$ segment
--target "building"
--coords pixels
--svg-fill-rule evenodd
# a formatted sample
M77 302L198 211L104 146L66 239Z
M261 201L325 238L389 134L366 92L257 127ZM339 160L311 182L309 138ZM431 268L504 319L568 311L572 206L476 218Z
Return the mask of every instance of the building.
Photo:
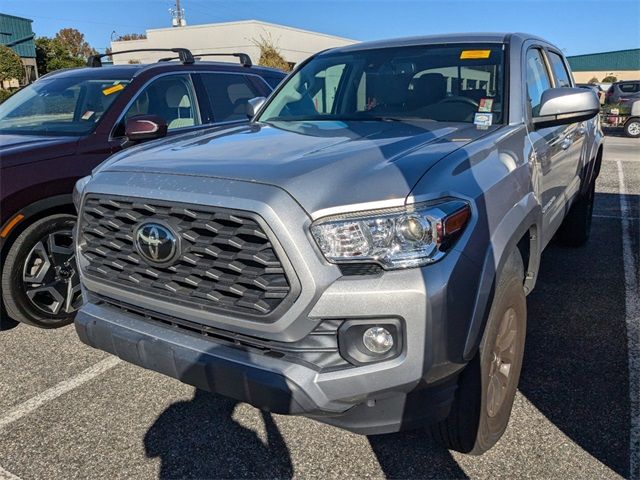
M34 39L35 35L32 29L32 20L25 18L0 13L0 44L5 45L9 47L20 56L25 69L25 76L21 79L16 79L20 83L27 83L36 79L38 75L37 73L36 54Z
M605 77L612 76L619 80L640 80L640 48L605 52L567 57L572 70L574 78L577 83L588 83L595 77L598 82L602 82Z
M188 48L196 56L207 52L228 53L240 52L248 54L256 64L260 56L260 48L254 43L262 38L272 41L286 61L293 66L317 52L329 48L348 45L358 42L354 40L316 32L254 20L241 21L146 30L146 39L111 42L112 52L144 48L166 48L179 47ZM132 63L152 63L168 55L162 52L142 52L129 54L116 55L112 57L115 64ZM217 60L214 56L210 60Z

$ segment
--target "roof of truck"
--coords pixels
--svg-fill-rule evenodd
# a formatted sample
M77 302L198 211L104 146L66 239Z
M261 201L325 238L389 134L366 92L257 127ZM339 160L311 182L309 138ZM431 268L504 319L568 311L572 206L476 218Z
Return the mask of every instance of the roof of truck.
M453 43L505 43L509 41L509 37L518 37L523 40L533 38L548 42L534 35L523 33L510 33L482 32L480 33L457 33L438 35L416 36L359 43L351 45L337 48L330 50L333 52L349 52L369 49L410 46Z

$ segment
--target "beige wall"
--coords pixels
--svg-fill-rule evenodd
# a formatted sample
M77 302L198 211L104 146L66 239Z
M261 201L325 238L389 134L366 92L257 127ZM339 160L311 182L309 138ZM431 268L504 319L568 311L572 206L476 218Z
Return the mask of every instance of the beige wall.
M609 75L613 75L619 80L640 80L640 71L600 71L584 72L580 72L572 71L576 83L588 83L593 77L597 78L600 83L604 78Z
M252 20L247 21L146 30L147 39L111 43L112 51L117 51L141 48L161 48L184 47L190 49L194 55L212 51L224 53L241 52L249 54L253 61L257 63L260 55L259 50L251 41L260 37L271 38L279 48L284 58L289 62L298 63L313 54L324 49L357 43L353 40ZM127 63L131 60L136 60L142 63L150 63L168 55L162 52L146 52L113 56L114 63L119 64ZM210 60L218 60L215 56ZM219 60L225 61L223 56Z

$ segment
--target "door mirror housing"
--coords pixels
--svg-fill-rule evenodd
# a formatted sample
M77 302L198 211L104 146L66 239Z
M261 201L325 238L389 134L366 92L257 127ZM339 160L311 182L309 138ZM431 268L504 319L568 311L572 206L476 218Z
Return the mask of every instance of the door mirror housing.
M256 97L248 100L246 105L246 109L247 117L251 119L253 118L264 104L267 98L260 96L262 97Z
M594 117L599 113L600 107L599 99L593 90L589 89L566 87L550 88L543 92L539 111L538 115L533 118L533 125L537 129L568 124L588 120Z
M166 136L168 128L166 121L162 117L155 115L138 115L128 119L125 124L125 135L129 141L134 141L134 142L160 138Z

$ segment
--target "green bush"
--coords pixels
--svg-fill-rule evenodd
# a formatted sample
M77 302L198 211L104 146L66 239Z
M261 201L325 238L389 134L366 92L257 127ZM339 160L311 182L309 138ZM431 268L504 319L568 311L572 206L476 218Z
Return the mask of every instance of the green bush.
M0 103L2 103L3 102L13 94L15 90L0 89Z
M24 76L24 69L20 57L11 49L4 45L0 45L0 81L9 81L15 79L22 81Z

